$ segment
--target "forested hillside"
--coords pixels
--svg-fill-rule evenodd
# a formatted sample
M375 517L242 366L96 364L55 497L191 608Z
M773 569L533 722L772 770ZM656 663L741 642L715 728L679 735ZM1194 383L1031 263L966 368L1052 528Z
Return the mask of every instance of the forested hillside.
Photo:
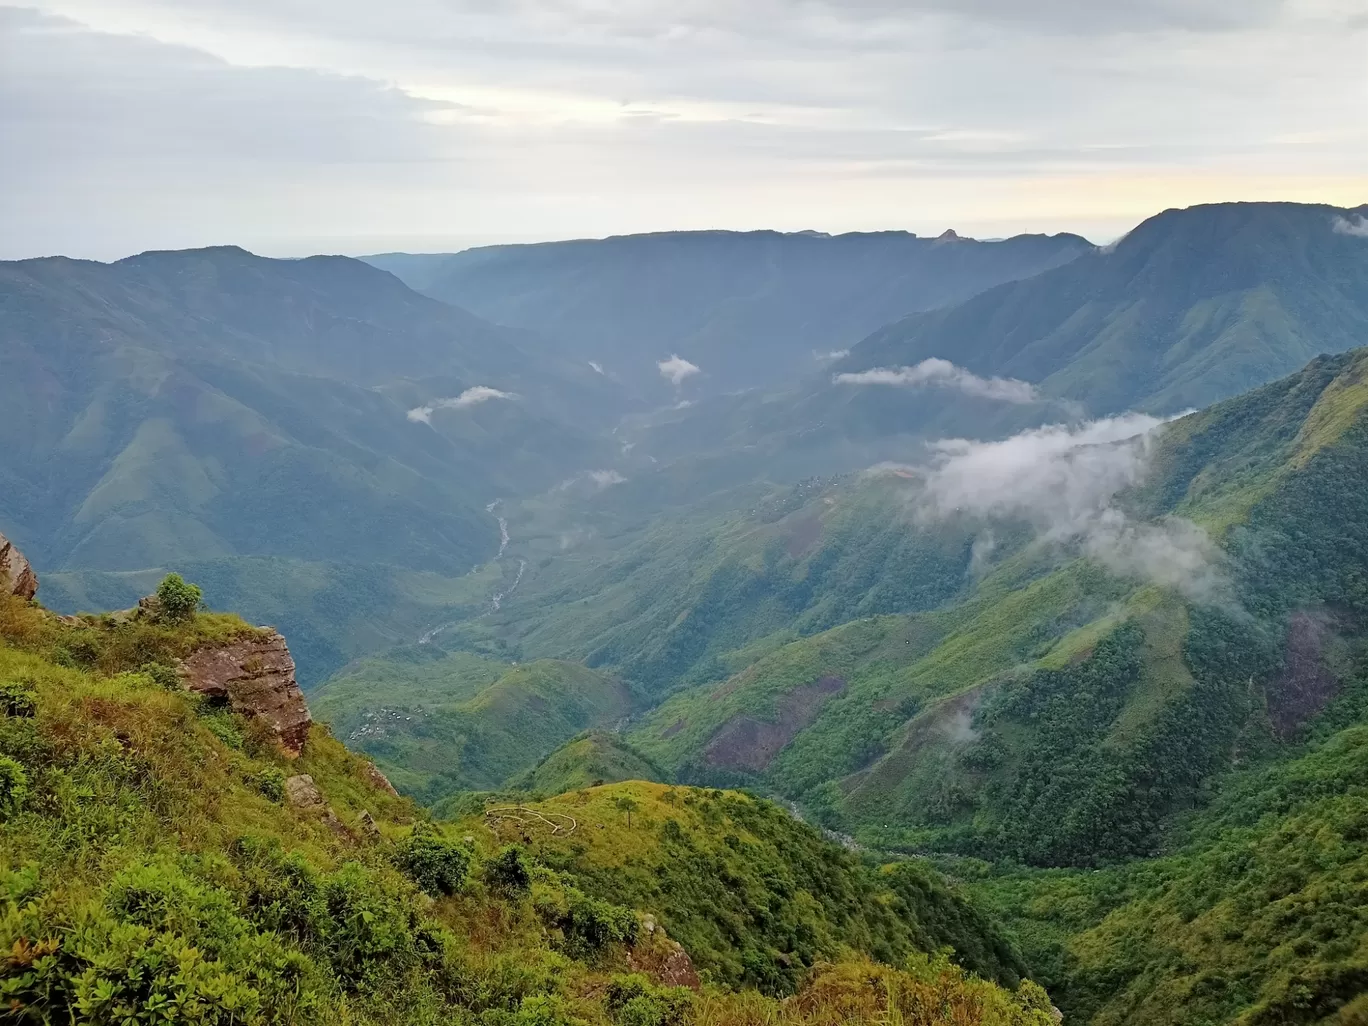
M0 525L45 567L73 573L50 581L50 600L69 609L128 605L145 591L145 579L170 566L209 577L237 608L259 619L284 617L325 670L360 652L336 618L394 618L377 631L391 645L464 600L452 582L499 549L499 527L484 507L510 489L542 488L614 451L590 430L620 410L616 388L593 371L522 350L527 338L411 292L395 278L358 261L326 257L297 261L266 260L233 248L139 255L110 265L57 258L0 264L0 347L7 369L0 391L6 414L0 430ZM149 571L136 581L109 573Z

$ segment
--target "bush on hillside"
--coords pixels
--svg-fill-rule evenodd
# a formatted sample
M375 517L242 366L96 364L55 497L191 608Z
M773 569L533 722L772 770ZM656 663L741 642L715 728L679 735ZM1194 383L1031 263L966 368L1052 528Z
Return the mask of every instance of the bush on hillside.
M437 828L427 824L420 824L398 847L395 853L395 862L422 890L435 897L455 894L464 886L471 857L469 852L462 846L445 838Z
M157 619L167 623L176 624L188 622L198 610L202 601L202 591L198 586L188 583L177 573L170 573L162 580L157 590Z
M522 849L516 845L508 845L495 856L484 863L483 877L487 886L497 894L510 897L525 893L530 889L531 874Z

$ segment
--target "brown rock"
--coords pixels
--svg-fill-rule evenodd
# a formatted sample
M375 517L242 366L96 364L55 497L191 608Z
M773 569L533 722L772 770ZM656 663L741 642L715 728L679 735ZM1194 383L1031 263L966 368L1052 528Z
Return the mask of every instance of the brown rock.
M390 795L397 796L398 793L386 776L371 761L364 764L363 772L367 780L372 784Z
M374 819L367 810L363 810L358 817L358 824L363 834L373 838L379 838L381 833Z
M0 593L16 595L26 600L33 600L38 588L38 580L29 563L23 555L4 535L0 533Z
M326 804L321 792L310 775L306 774L301 774L288 777L285 782L285 790L287 803L292 806L307 810L321 808Z
M658 984L666 986L682 986L698 992L701 987L701 980L686 950L677 942L668 937L652 916L644 917L637 942L627 953L627 964L632 971L644 973L649 976Z
M227 702L233 711L264 721L277 735L288 754L297 755L303 750L312 719L295 677L295 665L284 639L277 631L263 630L258 636L246 638L224 645L201 648L184 660L180 668L187 689Z

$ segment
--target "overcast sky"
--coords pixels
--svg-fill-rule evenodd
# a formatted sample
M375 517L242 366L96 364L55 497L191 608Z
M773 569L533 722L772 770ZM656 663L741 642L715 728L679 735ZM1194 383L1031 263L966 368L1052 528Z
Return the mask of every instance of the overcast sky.
M0 3L0 258L56 253L109 258L146 249L234 242L268 254L449 249L479 243L702 227L858 230L889 228L995 236L1022 231L1074 230L1103 241L1162 208L1223 199L1291 199L1353 205L1368 202L1368 0L434 0L32 0L27 7Z

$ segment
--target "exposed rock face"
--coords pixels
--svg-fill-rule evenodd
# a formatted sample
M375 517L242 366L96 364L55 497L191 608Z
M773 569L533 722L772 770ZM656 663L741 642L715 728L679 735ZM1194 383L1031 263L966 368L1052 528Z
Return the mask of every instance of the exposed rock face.
M370 783L391 795L397 796L398 793L386 776L379 770L374 763L366 762L363 771Z
M27 600L33 599L38 589L38 580L26 558L4 535L0 533L0 593L16 595Z
M234 711L263 721L275 732L288 753L298 755L304 746L312 718L295 678L295 665L284 639L278 632L268 631L257 637L242 639L226 645L201 648L182 662L181 671L185 686L191 690L227 702Z
M697 991L701 988L701 980L686 950L677 942L669 938L659 926L653 916L648 915L643 918L641 931L637 942L627 953L628 966L632 971L645 973L661 986L682 986Z

